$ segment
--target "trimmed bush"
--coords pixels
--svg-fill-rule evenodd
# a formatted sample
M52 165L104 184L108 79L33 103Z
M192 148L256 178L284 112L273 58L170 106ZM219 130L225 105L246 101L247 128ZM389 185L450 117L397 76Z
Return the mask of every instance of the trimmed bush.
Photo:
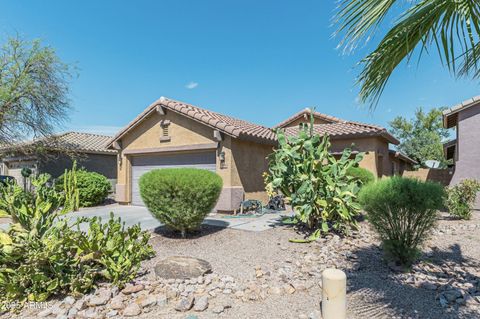
M450 214L455 217L463 219L471 219L471 212L473 208L477 194L480 190L480 184L477 180L471 179L465 179L458 184L451 187L446 187L447 196L446 205L448 209Z
M187 168L173 168L171 169L159 169L151 171L141 176L140 181L140 193L143 201L153 216L170 228L181 232L183 238L186 233L197 229L214 207L220 194L223 185L221 177L213 172L201 169Z
M442 208L444 193L443 187L439 183L425 182L413 179L398 177L393 177L380 180L362 188L359 197L360 202L368 214L368 219L380 236L387 258L403 266L410 266L418 256L419 251L418 247L424 242L435 224L438 210Z
M347 171L347 175L352 176L355 180L359 181L361 185L359 186L363 186L371 183L375 181L375 177L373 173L370 171L364 168L360 167L350 167Z
M98 205L103 203L111 190L111 184L108 179L104 176L100 174L95 172L90 172L83 169L76 171L77 186L79 199L79 207L89 207ZM64 179L65 173L57 179L56 184L57 190L63 190L64 184Z

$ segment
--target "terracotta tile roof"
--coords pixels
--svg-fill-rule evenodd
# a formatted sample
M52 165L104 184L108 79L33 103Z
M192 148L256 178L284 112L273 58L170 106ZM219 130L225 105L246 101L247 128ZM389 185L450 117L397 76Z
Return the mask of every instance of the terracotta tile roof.
M197 107L190 104L162 97L153 103L123 129L110 141L110 145L119 139L140 122L144 118L156 110L157 106L162 107L166 109L177 113L215 129L233 137L253 141L274 144L276 140L275 133L269 128L225 115Z
M200 108L186 103L162 97L149 106L110 140L109 147L113 147L113 143L120 139L145 118L154 112L156 112L158 107L175 112L233 137L263 143L276 144L276 136L274 130L267 127L252 123L215 112ZM390 142L397 145L399 141L389 134L387 130L378 126L343 120L335 117L315 112L315 116L321 117L330 124L315 124L315 132L322 134L330 134L332 138L342 138L372 136L382 136ZM299 112L279 125L282 126L302 116L309 114L310 110L306 109ZM286 127L287 134L292 135L298 132L299 127Z
M290 117L278 124L273 127L275 128L279 128L284 127L294 121L302 117L307 117L307 119L309 119L311 111L310 109L306 108L296 113ZM346 121L336 117L321 113L314 111L316 112L313 112L314 117L317 118L321 119L329 123L344 122Z
M108 149L109 142L112 136L108 136L81 132L67 132L64 133L31 141L27 141L20 144L4 146L0 150L13 150L18 147L28 148L29 146L42 145L46 148L54 150L57 149L70 150L75 152L90 153L104 153L115 154L116 150Z
M381 136L388 140L391 143L396 145L399 144L399 141L389 133L385 128L378 126L356 122L346 121L342 122L339 122L327 124L314 124L314 132L315 132L321 135L328 134L332 139L351 138L360 137L377 136ZM293 127L289 127L283 128L288 136L293 136L297 135L300 129L298 125Z

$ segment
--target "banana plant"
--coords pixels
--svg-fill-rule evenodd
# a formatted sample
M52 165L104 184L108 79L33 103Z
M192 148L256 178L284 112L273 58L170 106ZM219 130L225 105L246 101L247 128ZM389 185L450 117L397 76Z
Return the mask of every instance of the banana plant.
M350 227L356 227L355 216L359 214L360 208L356 198L359 191L359 187L352 177L347 174L348 169L358 165L363 158L363 153L353 155L351 149L345 149L339 159L330 153L331 144L328 135L321 136L314 132L313 112L308 125L304 125L297 136L286 136L283 130L277 130L278 146L269 157L269 166L268 171L265 175L266 189L283 194L287 203L291 205L295 213L296 219L307 226L313 232L307 241L315 240L323 234L333 230L340 232L347 232Z

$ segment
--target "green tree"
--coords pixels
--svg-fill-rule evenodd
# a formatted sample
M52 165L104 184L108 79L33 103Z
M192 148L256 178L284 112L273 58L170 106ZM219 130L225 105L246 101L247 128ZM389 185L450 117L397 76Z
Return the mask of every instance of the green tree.
M375 49L360 61L362 68L357 82L360 86L360 92L359 97L362 102L370 102L372 107L376 106L388 80L394 71L402 61L411 59L415 51L419 58L432 49L437 52L443 64L454 74L458 76L470 76L476 79L480 78L480 2L476 0L414 0L410 1L388 0L341 0L335 21L338 26L336 34L344 36L339 45L349 52L363 42L367 42L377 34L381 26L385 24L391 25L391 17L400 10L404 10L385 34Z
M400 140L399 150L415 160L421 165L424 165L426 160L435 160L440 162L443 167L447 164L444 154L442 141L449 136L448 130L443 128L442 119L442 112L445 108L434 108L426 113L421 107L417 109L413 118L407 119L399 115L390 122L391 130L394 136Z
M68 118L69 104L68 94L69 90L69 82L73 75L71 66L62 62L52 47L43 46L39 40L26 41L16 37L8 39L0 49L0 143L9 144L31 138L36 138L51 135L56 127L60 125Z

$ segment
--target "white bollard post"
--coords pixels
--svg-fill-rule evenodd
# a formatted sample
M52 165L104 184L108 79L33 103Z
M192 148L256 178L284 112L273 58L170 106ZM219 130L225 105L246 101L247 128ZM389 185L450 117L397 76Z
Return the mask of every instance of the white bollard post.
M343 271L336 269L325 269L322 274L322 301L321 305L323 319L346 319L346 276Z

